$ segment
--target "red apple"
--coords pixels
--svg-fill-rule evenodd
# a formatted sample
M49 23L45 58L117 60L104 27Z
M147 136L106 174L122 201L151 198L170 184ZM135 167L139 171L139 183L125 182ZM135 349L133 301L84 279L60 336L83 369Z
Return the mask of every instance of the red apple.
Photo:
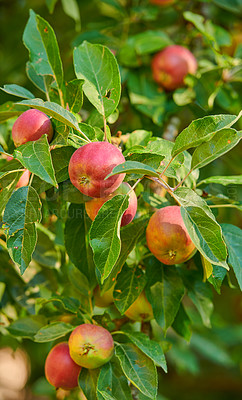
M76 327L70 336L69 341L70 354L73 360L79 365L86 368L92 369L97 368L101 366L109 361L113 355L114 351L114 344L113 339L110 333L104 328L100 326L89 324L83 324Z
M76 364L70 356L69 347L67 342L62 342L53 347L49 353L46 359L45 364L45 372L46 378L50 384L58 388L67 389L71 389L78 386L78 377L81 370L80 366Z
M152 71L154 80L160 85L169 90L173 90L180 87L184 85L184 78L188 73L195 74L197 67L197 62L195 58L191 52L187 48L177 45L172 45L167 47L163 50L157 53L153 58L151 64Z
M167 265L172 265L182 263L188 260L194 253L196 249L188 233L182 218L179 206L167 206L156 211L152 216L149 221L146 232L146 237L148 248L158 260Z
M29 180L31 173L28 169L25 169L22 175L17 183L16 187L18 188L20 187L27 186L29 182Z
M142 291L141 293L131 306L126 310L125 315L132 320L137 321L143 321L141 322L149 321L154 318L153 317L153 312L152 307L147 298L145 294L145 291Z
M113 193L106 197L102 198L94 198L91 200L85 203L86 212L92 221L94 220L99 210L103 204L114 196L120 194L126 194L131 190L131 191L129 195L129 205L127 209L124 213L121 220L121 226L124 226L130 223L133 219L136 213L137 209L137 198L135 193L133 189L132 191L130 185L126 182L122 182L118 189L116 189Z
M74 152L69 163L69 174L71 182L79 191L88 196L98 198L107 196L114 192L121 184L125 176L125 174L114 175L106 180L104 180L107 175L112 172L113 168L126 161L120 150L115 146L107 142L92 142L81 147Z
M51 122L48 116L42 112L38 110L34 109L29 109L21 114L17 119L14 124L12 130L12 136L14 143L16 147L30 141L35 141L40 138L43 134L47 134L48 138L48 141L51 141L53 134L53 130Z
M157 5L162 6L168 5L174 3L175 0L150 0L150 3L153 4Z

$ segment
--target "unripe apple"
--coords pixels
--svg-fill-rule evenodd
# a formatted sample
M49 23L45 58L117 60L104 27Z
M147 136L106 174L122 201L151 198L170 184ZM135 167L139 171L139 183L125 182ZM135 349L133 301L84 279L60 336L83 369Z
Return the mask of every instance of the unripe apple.
M69 341L70 354L73 360L79 365L86 368L91 369L97 368L101 366L109 361L113 355L114 351L114 344L113 339L110 333L104 328L100 326L89 324L83 324L76 327L70 336Z
M153 58L151 64L152 71L154 80L160 85L169 90L173 90L180 87L184 85L184 78L188 73L195 74L197 67L197 62L195 58L191 52L186 48L182 46L176 45L172 45L167 47L163 50L157 53Z
M146 232L146 237L148 248L158 260L167 265L172 265L182 263L188 260L193 255L196 250L195 246L191 240L182 218L180 208L179 206L167 206L156 211L152 216L149 221Z
M133 219L136 213L137 209L137 198L135 193L133 189L132 191L130 185L126 182L122 182L118 189L116 189L113 193L106 197L102 198L94 198L91 200L85 203L86 212L92 221L94 220L99 210L104 203L110 199L115 195L122 194L126 194L131 190L131 191L129 195L129 205L127 209L124 213L121 220L121 226L124 226L130 223Z
M137 321L143 321L141 322L149 321L154 318L153 317L153 312L152 307L147 298L145 294L145 291L142 291L138 297L130 307L126 310L125 315L132 320Z
M161 6L171 5L170 4L174 3L175 0L150 0L150 3L153 4Z
M25 169L22 175L17 183L16 187L19 188L25 186L27 186L29 182L29 180L31 173L28 169Z
M107 196L114 192L120 185L125 177L125 173L116 175L104 180L107 175L112 172L113 168L126 161L120 150L115 146L107 142L92 142L81 147L74 152L69 163L69 174L71 182L79 191L88 196L98 198Z
M112 304L114 300L113 295L114 288L115 284L102 295L100 293L100 288L98 284L94 290L94 295L95 305L99 307L107 307Z
M80 366L76 364L70 356L69 347L67 342L62 342L53 347L49 353L46 359L45 364L45 372L46 378L50 384L58 388L67 389L71 389L78 386L78 377L81 370Z
M53 136L53 130L51 122L48 116L42 112L38 110L34 109L29 109L21 114L17 119L14 124L12 128L12 136L14 143L16 147L30 141L35 141L39 139L42 135L47 134L48 140L50 142Z

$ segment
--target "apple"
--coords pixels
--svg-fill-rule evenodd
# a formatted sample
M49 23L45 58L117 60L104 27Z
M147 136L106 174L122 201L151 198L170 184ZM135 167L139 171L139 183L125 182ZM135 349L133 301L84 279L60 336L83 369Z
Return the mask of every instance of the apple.
M108 362L112 358L114 351L114 344L113 339L110 333L104 328L100 326L89 324L82 324L75 328L71 334L69 340L70 355L75 363L81 366L86 368L91 369L97 368Z
M178 88L184 85L184 79L187 74L195 74L197 69L197 63L196 59L192 53L186 48L182 46L176 45L172 45L167 47L163 50L157 53L153 58L151 63L151 67L153 75L154 80L160 85L169 90L173 90Z
M174 3L175 0L150 0L150 3L153 4L161 6L171 5L170 4Z
M141 322L149 321L154 318L153 317L153 312L152 307L147 298L144 291L143 290L131 306L126 310L125 315L130 319L136 321L143 321Z
M16 147L21 145L30 141L35 141L39 139L42 135L47 134L48 140L50 142L53 136L53 130L51 122L48 116L42 112L38 110L34 109L29 109L21 114L17 119L13 125L12 130L12 136L14 143Z
M195 253L196 249L189 235L182 218L179 206L167 206L156 211L150 218L146 231L146 237L148 248L158 260L167 265L172 265L182 263L188 260Z
M114 300L113 295L114 288L115 284L102 295L100 293L100 288L98 284L94 290L94 295L95 305L99 307L107 307L112 304Z
M103 204L114 196L120 194L126 194L131 190L130 194L129 195L129 205L127 209L124 213L121 220L121 226L124 226L130 223L133 219L136 213L137 209L137 198L135 192L127 182L122 182L118 189L116 189L113 193L106 197L102 198L94 198L91 200L85 203L85 208L88 215L92 221L94 220L99 210Z
M29 180L31 173L28 169L25 169L22 175L17 183L16 187L19 188L25 186L27 186L29 182Z
M105 177L112 172L113 168L118 165L125 162L125 159L120 150L115 146L107 142L91 142L81 147L74 152L69 163L69 174L72 184L82 193L88 196L98 198L107 196L114 192L120 185L125 177L124 173L113 176L105 180Z
M58 388L66 389L71 389L78 386L78 377L81 370L80 366L76 364L70 356L69 347L67 342L62 342L53 347L49 353L46 359L45 364L45 372L46 378L50 384Z

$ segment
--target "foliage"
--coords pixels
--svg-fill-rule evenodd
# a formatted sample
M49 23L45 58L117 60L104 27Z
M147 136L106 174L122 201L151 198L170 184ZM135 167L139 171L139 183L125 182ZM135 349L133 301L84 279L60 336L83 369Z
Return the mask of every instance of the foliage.
M88 399L166 399L161 382L168 381L170 367L196 375L199 371L201 358L237 371L240 361L235 349L241 345L241 324L234 328L226 325L221 315L213 313L215 300L221 292L237 293L242 286L241 241L241 201L228 188L235 188L238 194L241 177L236 160L241 160L236 147L242 137L241 112L241 43L235 41L241 7L239 2L225 0L192 2L187 10L185 0L171 6L159 7L146 1L104 0L98 2L66 1L45 1L50 13L58 12L59 8L74 19L77 32L83 23L83 31L72 33L73 63L65 69L55 32L49 22L31 9L23 35L23 43L30 55L25 68L30 82L24 87L15 83L5 84L2 88L7 101L0 106L0 202L1 206L0 255L1 344L18 343L47 352L57 341L67 340L72 330L81 323L98 323L111 332L115 341L115 354L109 363L96 370L82 369L78 384ZM92 223L85 211L85 202L89 200L70 183L68 172L69 160L75 150L86 143L103 140L119 145L127 161L115 167L109 176L125 172L125 179L135 189L138 199L138 209L135 219L127 226L120 228L120 219L129 205L126 195L116 195L102 206ZM156 209L176 204L180 206L183 220L197 251L186 263L171 266L163 265L149 252L145 238L145 230L151 215ZM152 55L173 43L188 46L199 62L198 73L185 77L185 86L168 93L153 82L150 66ZM35 142L29 142L15 149L10 133L14 120L29 107L45 112L50 117L55 131L53 141L49 144L45 135ZM124 314L144 288L155 318L150 322L132 322ZM114 304L103 309L95 306L95 289L99 284L102 296L114 285ZM29 186L15 187L25 167L31 171ZM235 160L228 175L222 163L231 159ZM220 209L229 209L232 214L217 214ZM75 391L65 395L72 399L79 395ZM241 303L239 308L237 319L241 322ZM98 9L96 17L89 11ZM10 154L15 159L6 161ZM46 394L51 393L46 385Z

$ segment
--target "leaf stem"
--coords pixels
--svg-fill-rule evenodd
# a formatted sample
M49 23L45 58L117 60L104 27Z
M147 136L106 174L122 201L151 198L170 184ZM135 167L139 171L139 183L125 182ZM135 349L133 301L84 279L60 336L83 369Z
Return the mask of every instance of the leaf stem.
M107 138L107 125L106 121L105 114L103 114L104 129L104 141L108 141Z
M237 208L235 207L239 205L231 204L220 204L216 205L207 205L211 208L219 208L226 207L235 208Z
M161 178L162 177L172 162L176 156L172 157L170 161L169 161L167 165L161 174Z
M32 183L34 177L34 173L32 173L30 178L28 186L30 187Z
M191 173L193 170L192 168L187 174L182 180L182 181L179 182L173 189L174 191L182 185L183 183Z

